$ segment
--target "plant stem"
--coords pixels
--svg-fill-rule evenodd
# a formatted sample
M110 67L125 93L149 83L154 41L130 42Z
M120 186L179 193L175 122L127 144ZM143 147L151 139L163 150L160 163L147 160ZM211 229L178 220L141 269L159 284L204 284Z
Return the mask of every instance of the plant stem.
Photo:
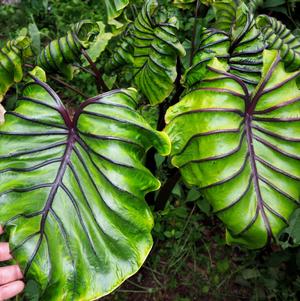
M96 77L95 73L87 68L84 67L79 64L74 64L72 65L82 70L83 71L88 73L95 77Z
M47 76L53 80L64 86L70 90L82 96L83 98L88 99L89 97L80 90L73 86L65 82L61 79L55 76L48 74Z
M179 100L180 95L181 95L184 90L184 87L182 86L180 82L182 73L181 70L181 63L179 58L177 58L177 63L176 67L177 71L177 77L175 81L175 84L176 90L172 98L169 102L164 102L160 104L159 108L160 112L159 116L157 129L160 130L162 130L165 126L165 119L164 121L165 114L168 108L173 105L177 103Z
M103 80L101 74L96 65L92 60L88 54L85 49L80 50L89 63L92 70L95 75L96 83L98 91L99 92L106 92L109 90L107 86Z
M195 11L195 15L194 18L195 18L194 22L192 38L191 44L192 44L190 56L190 67L192 64L193 58L195 53L195 49L196 45L195 46L196 40L197 26L199 13L200 3L200 2L201 1L197 0L196 5Z
M162 187L156 199L155 206L154 210L156 211L163 210L165 207L173 189L179 180L181 176L179 170L174 168L174 169L171 170L172 172L169 176L167 181L166 182Z

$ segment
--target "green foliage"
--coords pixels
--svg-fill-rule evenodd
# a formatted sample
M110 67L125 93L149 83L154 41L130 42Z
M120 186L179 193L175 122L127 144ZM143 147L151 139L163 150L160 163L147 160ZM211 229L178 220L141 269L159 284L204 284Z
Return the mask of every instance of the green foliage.
M62 289L73 300L89 300L108 293L140 268L152 245L151 231L154 214L155 222L152 233L154 248L141 271L105 300L131 301L252 300L300 300L299 261L299 164L298 147L299 91L293 78L299 71L299 22L297 1L240 0L104 0L66 0L23 0L18 3L0 5L0 47L11 54L0 54L0 86L3 107L8 112L0 134L1 159L0 224L6 222L6 238L14 248L13 253L25 274L26 291L18 300L62 300ZM26 52L6 41L26 37ZM263 66L264 49L278 50L287 72L273 52L267 52ZM50 143L62 144L56 148L29 153ZM166 133L170 134L172 153L170 158L164 158L170 146ZM146 194L147 205L143 199L146 193L159 187L159 181L163 184L159 192ZM249 250L245 248L266 247L261 250ZM65 237L70 238L70 244L63 244ZM46 187L31 188L45 183ZM223 230L227 226L226 242ZM76 280L76 290L70 282ZM55 222L55 213L61 221ZM238 248L226 244L239 244Z
M218 30L212 29L207 29L202 32L201 36L200 43L197 53L194 55L191 67L187 69L183 77L183 82L187 87L191 87L196 84L202 80L206 73L206 67L210 60L215 57L221 60L229 59L230 38L227 33Z

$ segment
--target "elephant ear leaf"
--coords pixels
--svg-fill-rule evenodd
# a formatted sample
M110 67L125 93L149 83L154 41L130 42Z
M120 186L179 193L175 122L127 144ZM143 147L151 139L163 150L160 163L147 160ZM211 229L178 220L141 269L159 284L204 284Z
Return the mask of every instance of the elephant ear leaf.
M185 73L183 77L183 82L186 87L191 87L199 83L206 73L206 67L209 61L215 57L225 62L228 62L230 73L237 76L247 84L247 87L251 92L256 84L257 85L261 77L262 63L262 54L265 47L262 35L256 26L251 8L249 8L242 2L235 10L235 17L231 25L231 29L229 33L221 30L211 29L204 30L201 37L200 46L196 54L193 59L193 64ZM222 3L222 5L228 6L228 1L218 1L214 3L218 5Z
M214 27L225 32L230 33L233 29L233 27L236 22L238 18L237 12L239 7L244 4L248 9L249 11L254 14L258 7L263 6L263 0L248 0L244 1L236 0L213 0L210 1L214 11L215 17L215 23Z
M165 130L172 142L172 163L179 168L185 181L190 185L195 185L201 188L212 206L214 211L227 227L227 242L240 244L254 249L263 247L279 234L287 225L292 214L299 204L300 186L300 92L295 82L300 72L287 73L277 51L264 50L262 77L253 93L249 94L246 85L237 77L227 72L218 60L214 59L208 67L209 71L199 87L185 95L181 101L168 109L166 117L167 126Z
M281 55L282 59L285 63L287 70L292 71L299 69L300 65L300 40L293 35L290 30L286 28L286 26L279 21L272 17L261 15L257 17L256 21L258 28L262 31L264 39L268 49L272 49L279 50Z
M72 120L58 97L50 87L36 79L27 85L15 111L6 113L6 123L0 127L0 224L4 225L13 255L21 267L27 281L34 282L39 289L41 300L94 300L109 293L140 268L152 246L151 232L153 221L151 211L144 200L145 194L159 188L160 183L142 164L147 150L153 146L163 155L169 154L170 144L167 135L153 130L137 112L137 92L132 88L113 91L88 100L82 104Z
M21 81L23 77L23 59L32 55L31 48L31 40L26 36L19 36L14 40L8 41L4 47L0 49L0 102L1 103L5 95L11 86ZM0 125L4 120L4 115L5 111L1 104L0 105Z
M85 20L75 24L71 30L67 34L67 35L56 40L51 41L40 53L37 58L37 65L44 69L45 71L50 73L54 72L58 72L65 76L68 79L72 79L74 70L71 63L80 62L81 52L82 49L87 49L91 44L91 43L100 32L101 28L99 27L99 23L90 21L89 20Z

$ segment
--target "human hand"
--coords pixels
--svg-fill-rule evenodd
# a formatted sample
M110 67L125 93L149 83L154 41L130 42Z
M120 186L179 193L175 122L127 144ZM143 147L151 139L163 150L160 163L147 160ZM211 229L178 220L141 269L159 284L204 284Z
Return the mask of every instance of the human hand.
M10 266L0 267L0 301L3 301L11 298L22 292L24 288L24 282L20 280L24 277L18 265L12 265ZM9 244L5 242L0 242L0 261L6 261L12 259L12 256L10 255ZM0 235L3 233L3 229L0 225Z

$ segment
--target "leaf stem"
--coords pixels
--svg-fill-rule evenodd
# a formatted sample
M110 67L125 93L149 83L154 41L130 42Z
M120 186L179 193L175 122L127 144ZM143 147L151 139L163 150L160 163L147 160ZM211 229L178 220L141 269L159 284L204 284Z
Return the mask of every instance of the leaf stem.
M176 67L177 71L177 79L176 77L175 84L176 90L172 98L169 102L164 102L160 104L159 108L160 112L158 122L157 129L162 131L165 126L165 118L164 120L165 114L166 112L169 107L175 104L179 101L180 96L184 90L184 87L182 86L180 81L181 79L182 72L181 71L181 63L179 58L177 58L177 63Z
M195 14L194 19L195 17L193 29L192 38L191 44L192 44L190 56L190 67L192 64L193 58L195 53L195 49L196 45L195 46L196 40L197 26L199 13L200 3L200 2L201 1L197 0L195 10Z
M89 63L92 70L95 75L96 84L97 86L98 92L105 92L109 91L108 87L107 86L103 80L101 74L96 65L92 60L85 49L81 49L81 51L83 55Z
M83 71L88 73L95 77L96 77L95 73L87 68L84 67L79 64L76 63L72 65L82 70Z
M89 97L80 90L73 86L67 83L61 79L55 76L48 74L47 76L58 83L64 86L68 89L82 96L83 98L88 99Z
M177 183L180 179L181 176L179 170L174 168L174 169L171 170L172 172L169 176L167 181L166 182L162 187L156 199L154 211L156 211L163 210L165 207L173 189Z

